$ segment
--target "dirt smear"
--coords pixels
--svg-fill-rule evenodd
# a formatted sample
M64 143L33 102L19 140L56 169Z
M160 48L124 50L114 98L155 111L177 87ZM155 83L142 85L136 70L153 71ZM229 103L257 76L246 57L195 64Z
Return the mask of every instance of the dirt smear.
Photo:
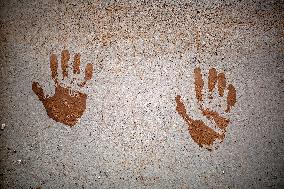
M202 90L204 86L204 82L202 78L201 69L199 68L195 68L194 71L195 81L195 85L196 97L198 101L202 101L203 96L202 91Z
M236 92L235 87L231 84L228 85L228 89L227 104L227 109L224 111L229 112L230 112L231 107L235 105L236 101Z
M213 119L216 124L217 127L224 130L228 126L229 122L229 120L221 116L215 111L211 111L208 109L204 110L202 110L203 115L212 120Z
M220 134L216 132L211 128L207 126L206 126L204 122L200 120L194 120L187 114L186 109L184 104L181 100L181 96L179 95L177 95L175 99L177 104L176 109L179 114L184 120L187 124L188 126L188 130L192 138L200 147L204 147L208 149L209 150L211 150L211 148L207 148L208 146L212 146L215 140L216 141L218 139L222 141L224 138L224 134Z
M223 73L219 73L218 76L218 88L219 96L222 97L224 96L224 92L226 87L226 81L225 74Z
M217 72L215 68L211 68L209 71L208 82L208 87L210 94L210 98L212 98L212 93L214 89L217 82Z
M74 57L73 69L73 73L76 74L80 74L80 54L78 53L76 53Z
M70 55L68 50L63 50L61 54L61 65L63 78L68 77L68 70L67 72L68 66L68 62L70 58Z
M195 92L198 105L199 109L204 117L214 123L215 128L212 128L206 125L203 121L199 120L194 120L187 114L186 109L184 104L181 100L181 96L177 95L175 99L176 101L176 110L186 123L187 123L189 132L192 138L200 147L204 147L209 150L212 150L212 146L216 140L222 142L225 136L226 129L230 123L229 119L222 116L217 112L209 109L203 106L203 95L204 81L202 77L201 69L198 67L194 69L195 87ZM208 76L208 89L209 97L208 97L211 101L214 100L212 96L213 91L217 86L218 90L219 96L222 97L224 96L226 87L226 80L224 72L218 74L215 68L210 68ZM234 106L236 102L236 92L235 87L231 84L229 84L227 90L228 90L227 103L227 109L223 112L229 112L232 106ZM221 131L215 131L218 127Z
M55 94L51 97L46 97L42 88L37 81L32 83L32 89L39 99L43 104L49 117L58 122L62 123L71 127L75 125L83 114L86 108L86 103L87 95L78 91L74 91L69 87L63 87L58 81L58 76L57 72L58 64L56 55L52 54L50 58L50 65L52 78L55 83ZM68 69L68 62L70 58L69 50L63 50L62 52L61 63L63 79L68 76L67 67ZM92 78L93 68L92 64L87 64L85 72L85 79L79 86L83 87L86 83L86 82ZM73 74L80 74L80 55L81 54L77 53L74 58L73 67Z
M82 116L86 108L86 103L87 95L82 93L78 93L73 96L70 95L71 91L71 89L62 87L59 85L56 87L54 96L47 98L41 98L44 96L43 91L39 89L39 84L35 81L32 86L33 91L34 91L37 96L40 96L40 100L43 104L47 112L47 115L51 118L58 122L62 123L69 126L73 126L77 123L78 119Z

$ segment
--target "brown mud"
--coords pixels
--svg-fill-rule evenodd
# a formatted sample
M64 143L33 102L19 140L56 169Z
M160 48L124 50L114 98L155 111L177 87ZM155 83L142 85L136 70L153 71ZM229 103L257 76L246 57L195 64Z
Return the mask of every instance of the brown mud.
M195 120L190 117L187 112L184 104L181 99L181 95L177 95L175 99L176 101L176 110L183 119L187 124L189 133L194 141L201 147L204 147L209 150L212 150L212 146L214 145L214 142L218 140L222 142L225 137L225 133L230 121L226 118L222 116L217 112L204 107L202 103L204 99L203 100L203 95L204 81L202 77L201 69L198 67L194 69L195 86L195 90L196 98L198 103L199 109L206 118L214 122L216 127L217 128L221 129L221 133L216 131L212 128L206 125L203 121L199 120ZM220 97L224 97L226 86L226 79L224 73L219 73L219 75L214 67L209 70L208 81L208 85L209 99L213 100L212 94L217 82L218 92ZM228 92L227 101L227 108L224 112L229 112L232 106L234 106L236 102L236 92L235 87L230 83L227 88Z
M73 88L61 86L60 82L58 80L58 72L57 74L58 64L56 55L52 54L50 58L50 62L51 74L53 80L55 84L55 94L51 97L46 97L42 88L37 81L32 83L32 89L39 99L43 104L49 117L58 122L62 123L71 127L75 125L83 114L86 108L86 103L87 95L78 91L71 90ZM68 77L68 62L70 58L69 50L63 50L61 56L61 64L63 79ZM92 64L87 64L85 71L85 80L78 86L83 87L86 83L86 82L92 78L93 68ZM81 54L77 53L74 58L73 67L73 74L80 74L80 55Z
M200 120L194 120L190 117L188 115L185 108L184 104L181 100L181 96L177 95L175 100L177 105L176 108L177 111L188 125L188 130L192 138L200 147L204 147L213 145L214 141L218 139L222 140L224 139L224 135L222 135L216 132L211 128L207 126L206 126L204 122Z

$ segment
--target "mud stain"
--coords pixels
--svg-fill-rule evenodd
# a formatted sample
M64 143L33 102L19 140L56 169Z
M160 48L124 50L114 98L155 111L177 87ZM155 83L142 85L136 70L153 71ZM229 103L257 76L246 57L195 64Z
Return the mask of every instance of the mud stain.
M228 127L229 121L229 120L221 116L215 111L211 111L208 109L204 110L202 110L203 115L207 117L209 119L213 120L216 124L217 127L221 129L226 129L227 125Z
M228 127L230 120L220 115L217 111L211 110L203 106L203 94L204 82L202 76L201 69L198 67L194 69L195 87L195 92L198 105L199 109L204 117L214 123L215 127L214 129L208 126L201 120L195 120L189 116L183 103L180 95L177 95L175 99L176 103L176 110L186 123L188 126L188 131L192 138L200 147L203 147L211 151L215 141L223 141L225 137L226 129ZM226 86L226 81L224 73L219 73L219 75L214 67L209 70L208 81L208 93L210 94L208 98L212 101L213 100L212 94L217 83L218 90L219 96L223 97ZM235 87L230 83L227 88L228 92L227 101L227 109L223 112L230 112L231 107L235 105L236 101L236 92ZM215 128L220 128L221 132L216 130Z
M235 87L231 84L229 84L228 89L227 103L227 107L226 112L230 112L231 107L235 105L236 101L236 92Z
M64 78L68 77L68 72L67 70L68 66L68 62L70 58L70 55L68 50L63 50L61 54L61 66L63 78Z
M80 54L78 53L76 53L74 58L73 71L74 74L80 74Z
M202 91L202 90L204 86L204 82L202 78L201 69L199 68L195 68L194 72L195 80L195 87L196 97L198 101L202 101L203 96Z
M57 72L58 64L56 55L52 54L50 58L50 62L51 74L53 80L55 84L55 94L51 97L47 97L38 82L32 82L32 89L39 99L43 104L49 117L58 122L62 123L71 127L75 125L80 117L82 116L86 108L86 103L87 95L78 91L72 90L72 87L65 87L61 86L61 84L58 80L58 74ZM61 56L61 63L62 73L63 79L68 77L68 62L70 58L69 50L63 50ZM83 82L78 84L80 87L84 87L87 81L92 78L93 68L92 64L87 64L85 71L85 77ZM74 58L73 67L73 74L80 74L80 55L81 54L77 53Z
M223 73L219 73L218 76L218 88L219 96L223 97L224 95L224 93L226 85L226 81L225 74Z
M213 145L214 141L218 139L222 140L224 139L224 135L219 134L216 132L211 128L207 126L206 126L204 122L200 120L193 120L187 113L184 104L181 100L181 96L179 95L177 95L175 101L176 99L176 105L177 103L176 109L179 114L184 120L187 124L188 126L188 130L193 140L201 147L205 147ZM210 150L212 149L208 148L206 149Z
M217 72L215 68L211 68L209 71L208 82L208 87L210 95L211 100L212 98L212 93L214 89L217 82Z

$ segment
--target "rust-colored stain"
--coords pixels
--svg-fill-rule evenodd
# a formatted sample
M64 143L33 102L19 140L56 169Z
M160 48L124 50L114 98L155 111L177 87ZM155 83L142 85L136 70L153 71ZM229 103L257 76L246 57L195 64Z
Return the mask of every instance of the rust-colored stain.
M225 74L223 73L219 73L218 76L218 88L219 94L222 98L223 97L226 85L226 81Z
M203 96L202 91L203 86L204 88L204 82L202 78L201 70L200 68L196 68L194 71L195 81L195 85L196 97L198 101L202 101Z
M203 121L199 120L195 120L189 116L186 110L184 103L183 103L180 95L177 95L175 99L176 101L176 109L179 114L187 124L189 132L192 138L200 147L204 147L209 150L212 150L213 145L216 140L223 141L225 136L226 129L229 123L229 119L222 116L217 112L213 110L203 107L202 103L204 99L203 98L203 93L202 93L204 86L204 82L202 78L201 68L195 68L194 72L195 80L195 89L196 97L199 107L199 109L205 117L215 123L216 128L220 128L221 132L216 131L212 128L206 125ZM213 99L212 95L217 82L218 92L220 97L224 97L224 92L226 88L226 81L224 73L217 74L216 68L211 68L209 71L208 81L209 99L211 100ZM230 112L231 107L235 105L236 101L236 92L235 87L230 83L227 88L228 92L227 101L227 107L225 112Z
M227 107L226 112L230 112L231 107L235 105L236 101L236 92L235 87L231 84L228 85L228 90L227 103Z
M48 116L58 122L62 123L71 127L75 125L80 117L82 116L86 108L86 103L87 95L78 91L74 90L70 87L66 87L61 84L59 80L57 71L58 67L58 63L56 55L52 54L50 58L50 62L51 74L53 80L55 84L55 92L54 96L50 97L46 96L43 91L42 87L40 86L38 82L32 82L32 89L39 99L43 104L47 112ZM69 77L68 70L68 64L70 57L69 50L63 50L61 56L61 64L63 80ZM92 64L87 64L85 71L85 76L83 82L78 84L78 86L83 87L85 86L86 82L92 78L93 68ZM74 56L73 69L73 74L80 74L80 54L78 53Z
M215 87L217 80L217 72L215 68L211 68L209 71L208 82L208 87L210 95L211 100L212 98L212 93Z

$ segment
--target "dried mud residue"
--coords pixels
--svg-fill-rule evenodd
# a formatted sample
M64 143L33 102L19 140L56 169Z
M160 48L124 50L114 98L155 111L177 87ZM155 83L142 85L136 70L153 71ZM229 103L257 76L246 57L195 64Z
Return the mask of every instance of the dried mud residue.
M188 126L188 130L193 140L201 147L205 146L209 146L213 145L214 141L218 139L222 140L224 139L224 135L221 135L216 132L211 128L207 126L206 126L204 122L200 120L194 120L190 117L188 115L185 108L184 104L181 100L181 96L179 95L177 95L175 101L176 99L176 105L177 103L176 109L179 114L184 120L187 124Z
M86 103L87 95L78 91L74 91L69 87L63 87L58 80L58 74L57 72L58 64L56 55L52 54L50 60L51 76L54 81L55 85L55 94L51 97L46 97L42 88L37 81L32 83L32 89L39 99L43 104L46 110L48 116L58 122L62 123L71 127L75 125L80 117L82 116L86 108ZM63 79L68 77L68 62L70 58L69 50L63 50L61 55L61 63L62 73ZM92 64L87 64L85 72L85 79L82 83L78 84L81 87L85 87L86 81L92 79L93 68ZM77 53L74 58L73 67L73 74L80 74L80 54Z
M204 82L202 78L201 70L200 68L196 68L194 71L195 79L195 87L196 97L198 101L202 101L203 96L202 91L203 85L204 87Z
M212 98L212 94L214 89L217 82L217 72L215 68L211 68L209 71L208 82L208 87L210 95L211 100Z
M175 99L176 103L176 110L183 119L187 124L189 133L194 141L201 147L204 147L209 150L212 150L212 145L213 147L215 141L223 141L225 137L225 133L230 121L226 118L222 116L216 111L203 107L203 94L204 82L202 78L201 68L195 68L194 72L195 84L195 91L196 97L198 104L199 109L205 117L213 122L216 128L222 131L220 132L206 125L203 121L199 120L195 120L189 116L187 112L184 104L181 99L181 95L177 95ZM226 88L226 81L225 74L221 73L217 74L216 68L211 68L209 71L208 82L208 86L209 100L213 100L212 94L217 83L219 96L222 97L224 96L224 92ZM227 88L228 92L227 95L227 109L223 112L229 112L232 106L234 106L236 102L236 92L235 87L230 83Z

